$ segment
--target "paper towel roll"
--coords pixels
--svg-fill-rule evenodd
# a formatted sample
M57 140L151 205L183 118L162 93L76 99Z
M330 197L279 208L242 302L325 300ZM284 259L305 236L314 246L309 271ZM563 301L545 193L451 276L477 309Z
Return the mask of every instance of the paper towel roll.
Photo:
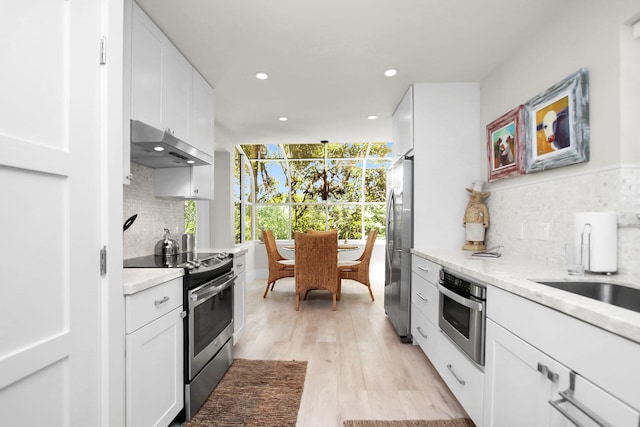
M587 271L601 273L612 273L617 271L617 216L616 212L580 212L575 214L574 222L575 226L575 240L577 247L583 242L583 263Z

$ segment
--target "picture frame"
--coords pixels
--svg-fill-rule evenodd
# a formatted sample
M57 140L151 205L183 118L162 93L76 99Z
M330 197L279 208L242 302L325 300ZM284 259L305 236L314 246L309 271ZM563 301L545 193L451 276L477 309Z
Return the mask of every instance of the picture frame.
M523 104L506 113L497 119L487 125L487 141L488 181L493 182L497 180L524 174L524 147L522 121Z
M526 173L533 173L588 161L590 141L589 110L588 70L580 69L547 90L525 103L524 125L525 129L525 165Z

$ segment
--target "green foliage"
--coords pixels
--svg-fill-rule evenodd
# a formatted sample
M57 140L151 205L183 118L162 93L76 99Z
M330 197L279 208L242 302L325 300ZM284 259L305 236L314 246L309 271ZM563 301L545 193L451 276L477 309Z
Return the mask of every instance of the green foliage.
M196 234L196 200L187 200L184 204L184 214L185 224L184 228L185 234Z
M384 238L386 219L386 172L391 164L391 143L330 143L326 144L248 145L239 146L250 160L250 166L244 167L245 177L253 180L244 184L244 201L255 200L256 237L261 238L260 229L272 229L277 239L288 239L296 231L305 232L309 229L323 230L337 228L340 238L359 239L370 229L377 229L380 238ZM251 213L250 209L242 215L240 207L236 205L236 242L240 239L240 218L244 216L246 239L251 239ZM237 160L234 172L240 176L241 160ZM255 191L250 192L251 182L255 184ZM235 182L240 188L240 177Z

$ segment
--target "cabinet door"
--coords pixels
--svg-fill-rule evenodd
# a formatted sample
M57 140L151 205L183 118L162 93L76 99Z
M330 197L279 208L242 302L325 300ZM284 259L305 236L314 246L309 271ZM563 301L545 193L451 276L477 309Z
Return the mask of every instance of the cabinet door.
M209 165L203 166L167 168L154 169L154 189L156 197L167 198L196 199L210 200L213 199L213 193L212 174L213 166Z
M162 86L161 82L162 52L165 36L140 8L134 1L132 16L131 57L131 118L139 120L158 128L162 128Z
M183 408L184 391L183 374L183 331L182 306L136 331L126 336L126 425L132 427L167 426Z
M413 148L413 87L410 86L394 113L392 119L392 127L393 149L394 158L398 158L406 153Z
M535 348L492 321L487 319L485 383L484 427L516 426L528 427L550 426L552 414L549 402L560 391L568 388L568 370ZM553 414L556 421L560 420Z
M206 153L213 156L214 150L214 93L213 89L203 77L199 74L197 70L192 69L192 95L191 106L190 129L190 141L193 146Z
M169 129L174 136L185 141L189 141L189 117L191 105L191 94L192 66L176 48L167 39L162 48L162 83L161 81L162 128Z
M191 167L191 197L195 199L214 199L213 188L213 165L206 165L204 166L195 166Z

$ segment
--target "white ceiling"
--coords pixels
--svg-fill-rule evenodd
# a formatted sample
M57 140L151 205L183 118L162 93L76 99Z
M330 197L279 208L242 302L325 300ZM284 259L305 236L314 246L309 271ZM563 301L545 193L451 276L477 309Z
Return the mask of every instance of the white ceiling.
M228 148L235 144L276 143L387 141L391 139L391 115L410 84L420 82L450 82L479 81L508 58L509 54L544 27L545 18L565 0L298 0L136 0L216 90L216 146ZM389 79L382 74L388 68L398 68L398 75ZM271 78L261 81L254 77L257 71L267 72ZM289 116L288 122L278 121L279 116ZM378 120L367 120L368 115L378 115Z

